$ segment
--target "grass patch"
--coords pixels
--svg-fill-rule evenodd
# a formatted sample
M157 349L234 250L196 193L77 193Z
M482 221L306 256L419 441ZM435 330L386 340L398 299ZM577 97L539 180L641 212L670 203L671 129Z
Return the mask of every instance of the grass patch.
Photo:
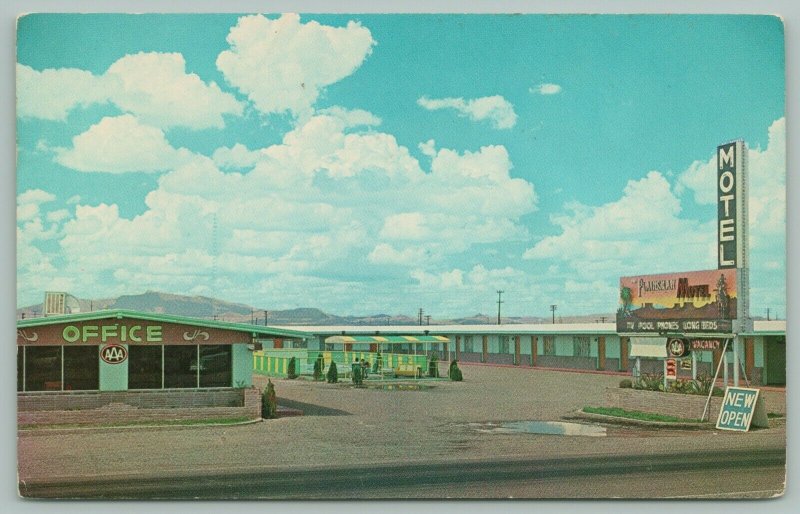
M584 407L583 412L623 418L647 421L674 423L700 423L699 419L686 419L673 416L649 413L638 411L629 411L619 408L591 407Z
M113 428L143 426L185 426L208 425L221 425L241 423L252 420L248 417L234 417L230 418L220 418L185 420L164 420L136 421L113 423L87 424L29 424L19 425L19 429L29 430L44 429L62 429L85 428Z

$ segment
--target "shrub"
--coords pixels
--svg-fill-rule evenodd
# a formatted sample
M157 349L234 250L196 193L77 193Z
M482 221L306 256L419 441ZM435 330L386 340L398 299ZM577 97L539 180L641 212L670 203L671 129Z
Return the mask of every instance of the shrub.
M453 381L463 381L463 376L461 370L458 368L457 361L453 360L450 364L448 371L448 377Z
M380 352L378 352L376 356L375 362L373 364L372 372L377 373L382 369L383 365L382 360L382 356Z
M360 362L355 362L351 367L352 382L359 387L363 382L363 371Z
M291 357L288 363L287 370L287 375L289 379L296 379L298 376L296 370L296 359L295 357Z
M642 373L633 383L633 388L638 389L656 391L663 391L663 375L660 373L654 373L650 374L646 373Z
M324 361L322 355L318 353L318 356L314 363L313 374L313 378L315 381L322 380L323 369L324 367Z
M621 388L632 388L633 384L631 380L629 379L624 379L620 381L619 386Z
M268 383L262 395L262 418L267 419L273 419L277 417L277 398L273 383L268 379Z
M433 378L439 377L438 364L438 354L434 352L431 356L428 367L428 376Z
M335 362L331 362L330 366L328 370L326 378L328 383L338 383L338 373L337 366Z

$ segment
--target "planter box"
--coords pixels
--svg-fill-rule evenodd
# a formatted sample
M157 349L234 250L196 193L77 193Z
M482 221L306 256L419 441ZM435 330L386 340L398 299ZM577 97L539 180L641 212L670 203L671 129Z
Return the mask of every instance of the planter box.
M685 419L698 419L702 416L707 396L621 388L606 388L605 394L607 407L615 407L630 411L636 411L673 416ZM722 397L712 397L709 406L708 420L715 422L722 403Z

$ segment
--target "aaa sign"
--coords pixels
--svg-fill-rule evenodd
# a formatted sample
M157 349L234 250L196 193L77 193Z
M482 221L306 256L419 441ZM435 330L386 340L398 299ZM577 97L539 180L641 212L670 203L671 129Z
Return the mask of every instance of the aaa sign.
M768 422L763 398L759 398L759 389L732 387L727 387L716 426L717 429L740 431L748 431L750 426L767 427Z
M127 358L127 350L124 346L115 344L109 344L102 347L100 351L100 356L103 361L109 364L116 364L124 362Z

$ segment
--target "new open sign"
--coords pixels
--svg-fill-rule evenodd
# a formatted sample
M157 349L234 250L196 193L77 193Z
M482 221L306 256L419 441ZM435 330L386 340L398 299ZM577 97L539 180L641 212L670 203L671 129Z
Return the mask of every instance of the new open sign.
M759 389L732 387L727 387L716 426L717 429L740 431L748 431L751 425L764 427L768 426L767 418L762 398L759 403Z

